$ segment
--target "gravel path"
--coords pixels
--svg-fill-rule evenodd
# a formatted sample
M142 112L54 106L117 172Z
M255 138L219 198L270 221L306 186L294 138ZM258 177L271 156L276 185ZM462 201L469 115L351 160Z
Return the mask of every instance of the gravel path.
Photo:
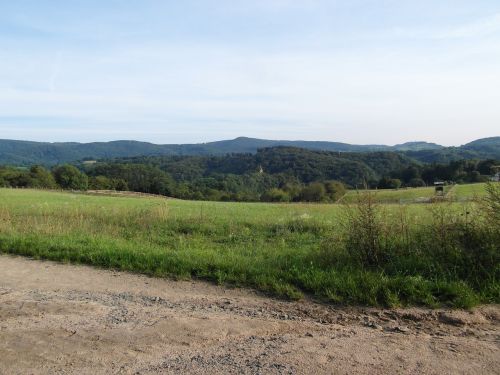
M500 306L484 306L471 312L421 309L396 309L340 308L307 301L287 302L267 298L249 290L227 289L202 282L174 281L80 266L67 265L0 255L0 374L174 374L182 373L205 374L386 374L390 373L427 374L500 374Z

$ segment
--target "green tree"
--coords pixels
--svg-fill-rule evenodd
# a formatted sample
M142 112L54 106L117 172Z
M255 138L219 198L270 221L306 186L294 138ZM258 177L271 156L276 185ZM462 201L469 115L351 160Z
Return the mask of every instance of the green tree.
M266 202L288 202L290 201L290 197L287 192L277 188L273 188L265 192L261 197L261 201Z
M397 189L401 187L401 180L394 178L390 178L384 177L379 181L378 188L381 189Z
M127 182L123 179L119 178L117 179L112 179L113 187L114 190L121 191L128 191L129 189Z
M89 188L95 190L114 190L114 185L112 180L104 176L94 176L96 177L91 177L89 180Z
M326 194L331 201L335 202L341 198L346 192L346 190L345 185L338 181L328 181L323 185L325 186Z
M425 181L423 179L419 178L414 178L410 180L408 185L411 187L422 187L426 186Z
M71 165L64 165L54 168L53 173L54 177L59 186L64 189L79 190L88 190L88 179L87 175L83 173L75 167Z
M302 201L311 202L320 202L326 199L326 190L323 184L318 182L314 182L303 188L301 192L300 197Z
M42 166L36 165L30 168L30 175L31 179L30 183L30 187L40 188L53 189L57 188L57 184L52 173Z

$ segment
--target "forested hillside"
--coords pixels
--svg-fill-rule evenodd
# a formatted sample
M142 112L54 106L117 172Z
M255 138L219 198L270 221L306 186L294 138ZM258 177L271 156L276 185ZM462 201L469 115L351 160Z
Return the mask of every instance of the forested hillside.
M340 180L351 186L361 185L368 181L378 180L382 176L390 174L392 171L399 170L414 164L412 160L405 156L396 153L386 152L356 153L344 153L320 151L314 151L291 147L275 147L258 150L256 154L232 154L224 156L185 156L163 157L146 157L126 158L115 160L115 163L142 164L154 166L168 173L175 179L181 181L186 181L213 175L227 174L240 175L248 174L285 175L304 183L328 180ZM90 169L108 168L107 163L101 163Z
M145 156L129 158L117 158L91 163L75 163L77 167L69 165L56 166L50 171L40 165L27 168L6 167L0 168L0 186L15 187L58 188L77 190L95 189L100 190L127 190L164 195L187 199L249 201L336 201L344 192L346 188L398 188L403 186L414 187L429 185L438 180L461 183L487 181L500 162L494 159L453 161L447 164L425 164L417 162L403 154L391 152L344 153L338 152L314 151L292 147L261 148L257 153L229 154L222 156Z
M454 160L471 159L500 158L500 137L489 138L475 141L460 147L445 147L431 143L421 142L410 142L393 146L375 145L352 145L338 142L302 141L282 141L268 140L240 137L235 139L215 142L196 144L172 144L160 145L143 142L131 141L123 141L88 143L46 143L8 140L0 140L0 164L22 166L37 164L48 166L85 160L143 156L224 155L230 153L256 153L259 149L280 146L297 147L311 150L341 152L370 152L379 151L403 153L417 161L446 163Z

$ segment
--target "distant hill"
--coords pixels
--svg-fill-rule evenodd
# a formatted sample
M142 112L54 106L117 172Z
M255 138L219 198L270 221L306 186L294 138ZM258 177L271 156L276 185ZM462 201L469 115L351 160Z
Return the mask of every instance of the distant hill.
M38 164L51 165L86 160L142 156L204 155L222 155L230 153L256 153L258 149L280 146L294 147L322 151L347 152L356 152L360 153L380 151L405 153L405 155L419 161L426 162L440 161L445 162L452 160L478 158L500 158L500 137L487 138L474 141L459 147L445 147L433 143L421 142L410 142L393 146L379 145L353 145L339 142L270 140L240 137L235 139L196 144L173 144L159 145L145 142L131 141L123 141L84 143L51 143L9 140L0 140L0 164L17 165L27 165Z
M445 147L434 143L422 142L405 142L407 143L400 144L390 147L392 151L411 151L432 150L441 150L445 148Z
M500 137L492 137L486 138L476 140L469 143L461 147L467 150L482 152L489 152L493 153L497 152L500 147Z
M439 149L431 149L411 150L405 151L406 155L421 162L428 163L449 163L450 161L454 161L466 159L500 159L500 137L491 137L489 138L479 139L458 147L447 147Z

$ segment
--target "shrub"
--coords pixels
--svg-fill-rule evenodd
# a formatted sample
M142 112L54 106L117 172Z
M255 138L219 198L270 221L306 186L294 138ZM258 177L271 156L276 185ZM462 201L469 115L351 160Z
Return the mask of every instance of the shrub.
M375 204L374 195L370 192L359 194L357 204L349 207L346 211L346 248L347 252L355 259L356 259L364 266L372 266L379 265L382 260L382 244L383 224L380 218L379 207Z
M419 178L414 178L412 179L411 179L408 185L411 187L422 187L426 186L425 181L423 179Z
M339 200L346 193L346 189L343 183L342 183L338 181L329 181L324 184L326 192L326 194L331 201L335 202Z
M483 199L482 206L485 211L486 215L492 220L495 225L497 229L500 228L500 183L490 182L486 186L487 196Z
M88 177L83 173L79 171L76 167L69 165L62 165L64 166L57 167L53 170L53 174L56 181L62 189L81 190L88 190Z
M261 201L266 202L288 202L290 201L290 197L287 192L284 191L280 189L275 188L267 191L261 196Z
M32 166L30 169L30 174L31 180L30 187L40 188L53 189L57 188L57 184L52 174L48 170L41 166Z
M381 189L396 189L400 188L402 183L401 180L393 178L388 178L384 177L379 181L378 188Z
M326 191L325 187L322 183L316 182L317 183L312 183L309 185L303 188L300 194L300 198L302 201L311 202L320 202L326 199Z

